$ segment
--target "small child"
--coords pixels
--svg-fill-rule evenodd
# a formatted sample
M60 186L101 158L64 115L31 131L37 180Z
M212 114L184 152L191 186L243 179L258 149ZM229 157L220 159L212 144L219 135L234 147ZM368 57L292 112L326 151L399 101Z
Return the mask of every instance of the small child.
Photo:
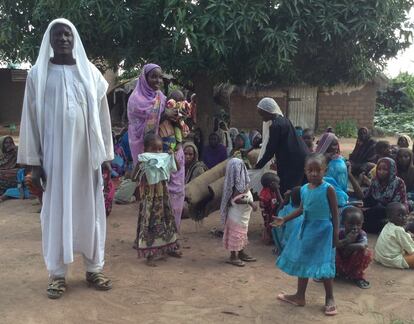
M386 206L386 214L389 222L383 228L378 238L375 248L375 260L385 266L395 268L405 269L409 268L414 269L414 242L412 237L404 228L407 218L407 211L404 205L398 202L392 202Z
M300 227L303 221L303 217L302 215L279 227L273 227L272 230L273 239L276 247L280 255L287 243L292 234L296 228ZM300 194L301 190L300 186L294 188L286 193L286 202L283 207L278 213L278 217L285 217L287 216L300 207L301 199Z
M177 238L177 230L174 215L171 208L167 184L171 172L177 171L174 154L162 153L162 141L161 136L151 133L144 137L144 147L145 153L138 155L138 163L133 173L133 179L137 181L138 218L136 245L139 257L146 257L148 266L155 267L154 258L156 256L167 254L174 257L181 257L181 252L178 251Z
M272 240L272 225L271 225L273 218L282 202L282 198L280 192L280 180L276 173L272 172L268 172L263 175L261 179L261 183L263 187L259 195L260 205L264 222L264 227L262 235L262 239L265 244L271 244Z
M293 296L282 293L277 296L278 299L297 306L302 306L306 305L305 294L309 278L320 279L324 282L325 292L325 315L334 315L338 313L333 294L333 279L335 275L335 246L338 241L338 211L335 190L327 183L323 179L326 169L326 160L322 154L310 154L305 161L305 172L309 183L301 187L301 202L300 207L286 217L276 217L274 222L275 226L281 226L303 214L304 219L302 225L291 234L298 239L290 239L277 260L276 265L283 271L290 275L298 277L297 291Z
M162 137L163 141L163 151L167 153L170 149L176 152L182 144L184 138L188 135L190 131L188 125L184 122L187 116L191 115L190 106L185 100L184 95L180 90L175 90L171 92L170 98L167 102L166 109L174 109L178 112L178 116L176 122L172 122L168 120L163 121L160 126L160 133Z
M304 141L308 149L309 153L313 153L314 151L314 144L315 138L313 129L307 128L303 130L302 140Z
M367 234L362 229L364 217L361 209L353 206L347 206L342 213L342 219L345 227L339 231L339 240L336 255L336 265L338 277L340 276L353 280L358 287L362 289L366 289L370 288L370 284L364 277L364 273L373 259L373 253L368 247L368 241Z
M250 181L246 167L243 161L237 158L233 158L228 161L226 169L225 179L220 211L224 229L223 242L225 249L231 251L230 258L226 263L241 267L245 266L245 262L254 262L256 259L248 255L244 250L248 242L247 234L250 217L252 210L258 210L253 201L253 197L250 191L249 186Z

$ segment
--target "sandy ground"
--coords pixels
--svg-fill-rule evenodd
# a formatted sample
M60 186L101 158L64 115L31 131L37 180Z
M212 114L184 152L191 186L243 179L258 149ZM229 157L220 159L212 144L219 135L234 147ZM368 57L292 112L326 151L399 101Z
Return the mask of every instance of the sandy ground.
M225 263L227 256L221 245L221 240L213 237L208 233L211 228L219 225L218 214L211 214L200 227L190 220L183 220L182 233L183 258L160 261L157 268L148 268L131 247L135 236L136 220L136 205L121 206L115 205L108 221L108 234L106 248L106 273L114 279L114 289L108 292L99 292L87 287L81 257L77 258L71 267L67 278L69 287L67 293L59 300L49 300L46 296L47 275L41 253L41 239L38 209L31 200L21 201L7 201L0 205L0 323L105 323L312 323L316 321L327 323L414 323L414 292L412 288L414 272L387 269L373 263L366 274L373 287L368 290L362 290L345 281L335 281L335 294L340 315L327 319L322 313L324 298L323 285L310 281L307 294L308 306L300 308L284 304L276 300L276 294L282 291L290 292L295 290L296 280L275 268L271 247L263 245L260 240L262 221L259 212L253 215L249 233L250 241L248 252L257 257L259 262L249 264L244 268L237 268ZM376 237L370 237L370 246L374 243Z

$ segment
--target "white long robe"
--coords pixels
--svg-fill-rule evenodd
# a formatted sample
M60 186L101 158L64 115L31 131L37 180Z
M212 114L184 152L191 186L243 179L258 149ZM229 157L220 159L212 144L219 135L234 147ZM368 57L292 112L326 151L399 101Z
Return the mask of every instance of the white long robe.
M56 65L50 63L48 67L44 104L40 115L36 113L35 86L33 75L29 73L27 80L25 98L22 117L20 147L18 159L19 163L30 165L41 165L47 177L41 216L43 252L46 265L50 274L61 269L62 265L73 262L74 253L80 253L98 268L103 268L106 230L106 222L101 169L93 169L91 162L91 147L87 94L76 66ZM107 160L113 160L113 148L110 118L106 96L103 97L98 106L100 123ZM42 124L36 119L43 115ZM39 124L43 126L43 130L39 132Z

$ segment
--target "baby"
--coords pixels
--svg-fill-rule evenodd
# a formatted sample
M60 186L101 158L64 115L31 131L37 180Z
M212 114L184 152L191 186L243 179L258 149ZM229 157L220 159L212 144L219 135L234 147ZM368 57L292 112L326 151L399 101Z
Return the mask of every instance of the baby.
M364 218L361 209L353 206L349 206L344 209L342 213L344 228L339 231L339 241L336 256L336 267L338 275L353 280L354 282L359 288L364 289L370 288L370 284L364 277L364 272L372 261L373 257L372 251L368 249L368 243L367 234L362 229Z
M375 260L385 266L395 268L405 269L409 268L414 269L414 242L412 236L404 229L407 219L407 211L404 205L398 202L392 202L386 206L386 214L388 219L388 223L384 227L379 236L375 248Z

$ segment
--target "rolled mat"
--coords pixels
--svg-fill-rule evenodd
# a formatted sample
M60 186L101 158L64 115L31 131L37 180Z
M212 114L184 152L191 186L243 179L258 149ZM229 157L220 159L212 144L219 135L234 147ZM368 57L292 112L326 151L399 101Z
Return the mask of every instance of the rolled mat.
M219 209L220 209L221 202L225 177L223 176L212 183L208 186L212 199L206 204L205 209L205 217L206 217L211 213Z
M207 171L188 183L185 187L185 198L187 202L191 204L196 205L210 196L210 194L208 186L215 181L220 178L224 177L226 169L227 160L217 165L211 169L207 170Z
M257 164L259 155L260 153L260 149L254 149L247 154L247 159L248 159L251 166L253 167Z

